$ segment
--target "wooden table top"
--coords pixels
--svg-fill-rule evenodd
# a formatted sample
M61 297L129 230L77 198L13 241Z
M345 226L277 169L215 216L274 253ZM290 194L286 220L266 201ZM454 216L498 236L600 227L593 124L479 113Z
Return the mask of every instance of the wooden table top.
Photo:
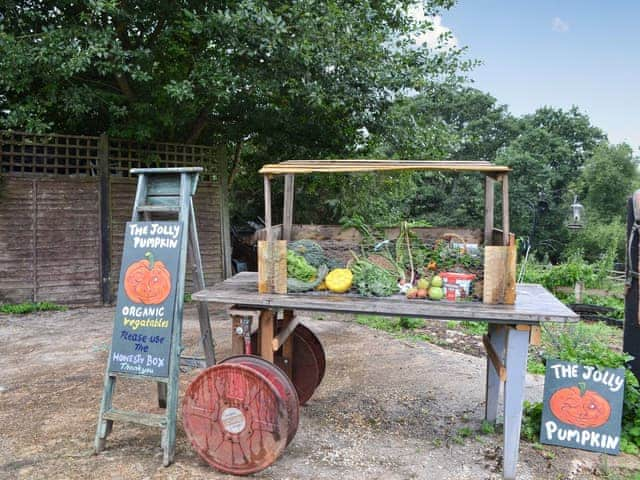
M244 307L299 310L415 317L439 320L466 320L513 324L538 324L542 322L576 322L580 317L563 304L542 286L534 284L518 284L516 301L515 305L490 305L477 302L458 302L419 300L408 300L401 294L383 298L365 297L353 294L335 294L328 292L311 292L291 294L258 294L257 284L258 276L257 272L242 272L229 279L193 294L192 299L205 302L231 304Z

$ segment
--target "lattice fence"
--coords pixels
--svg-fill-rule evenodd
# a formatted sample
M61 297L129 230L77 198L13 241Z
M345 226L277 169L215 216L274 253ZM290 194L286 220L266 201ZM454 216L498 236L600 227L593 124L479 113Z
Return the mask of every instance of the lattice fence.
M206 281L211 284L224 277L230 269L230 251L225 226L228 222L224 189L218 180L215 147L166 143L145 143L110 138L105 135L99 137L0 131L0 225L0 302L47 301L72 304L110 303L114 299L118 281L124 223L130 219L136 181L128 171L132 168L201 166L205 168L195 200Z
M108 160L110 175L121 177L129 177L131 168L155 167L162 168L170 167L201 166L205 168L203 180L216 180L217 175L215 158L216 152L215 147L161 142L151 142L147 143L101 136L83 136L52 134L34 134L22 132L2 131L0 135L0 173L17 173L63 175L98 176L102 157Z

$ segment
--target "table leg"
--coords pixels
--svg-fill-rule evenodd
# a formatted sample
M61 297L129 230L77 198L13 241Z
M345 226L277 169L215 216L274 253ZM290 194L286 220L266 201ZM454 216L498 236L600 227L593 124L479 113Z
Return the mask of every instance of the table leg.
M504 480L515 480L519 449L522 414L526 373L529 336L529 329L509 328L507 334L506 355L506 363L507 376L505 384L504 419L503 476Z
M260 353L262 358L272 363L274 362L273 341L275 333L275 312L268 310L264 310L260 312L259 325L259 337Z
M502 383L499 376L488 355L487 356L486 388L485 397L485 420L495 424L497 418L500 388ZM505 339L507 328L501 325L489 323L488 328L488 335L491 343L500 360L504 363L504 359Z
M293 349L293 345L294 337L292 333L285 341L282 347L282 355L284 366L285 371L289 378L293 378L292 375ZM286 328L294 319L294 314L293 310L284 310L283 315L283 322L282 329Z

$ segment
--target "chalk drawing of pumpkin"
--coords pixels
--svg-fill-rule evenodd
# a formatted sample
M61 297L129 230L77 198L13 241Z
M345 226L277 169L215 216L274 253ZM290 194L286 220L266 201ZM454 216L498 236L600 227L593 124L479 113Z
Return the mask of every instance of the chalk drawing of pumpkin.
M579 386L567 387L561 388L554 392L549 401L550 410L557 419L565 423L581 428L596 428L605 424L609 419L611 412L611 407L608 401L595 391L587 390L585 384L581 382Z
M151 252L147 252L144 259L132 263L127 269L123 279L125 292L129 299L136 303L141 303L151 305L160 304L167 298L171 290L171 275L162 261L157 261Z

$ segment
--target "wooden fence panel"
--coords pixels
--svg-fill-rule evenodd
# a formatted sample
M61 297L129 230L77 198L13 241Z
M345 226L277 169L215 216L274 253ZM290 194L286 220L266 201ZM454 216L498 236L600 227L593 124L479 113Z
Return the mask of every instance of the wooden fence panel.
M1 188L0 199L0 252L0 302L21 302L32 298L34 294L35 278L34 258L35 240L34 196L37 182L31 179L10 178L4 181Z
M212 285L223 279L223 256L220 211L220 188L211 182L203 182L199 184L197 192L194 199L194 207L196 214L199 240L203 263L205 282L206 285ZM187 293L188 292L192 293L192 286L189 278Z
M0 186L0 302L49 301L65 304L84 304L114 301L117 291L125 224L131 217L137 179L130 176L129 168L158 167L201 166L205 168L194 200L206 281L209 285L222 279L224 262L222 242L221 193L215 158L217 150L209 146L153 142L143 143L127 140L99 137L0 131L0 173L7 179ZM187 277L187 292L192 291L190 273Z
M99 186L97 177L64 178L66 177L37 179L36 210L36 291L35 300L43 300L66 304L95 304L101 302L100 277L100 228L99 205Z

